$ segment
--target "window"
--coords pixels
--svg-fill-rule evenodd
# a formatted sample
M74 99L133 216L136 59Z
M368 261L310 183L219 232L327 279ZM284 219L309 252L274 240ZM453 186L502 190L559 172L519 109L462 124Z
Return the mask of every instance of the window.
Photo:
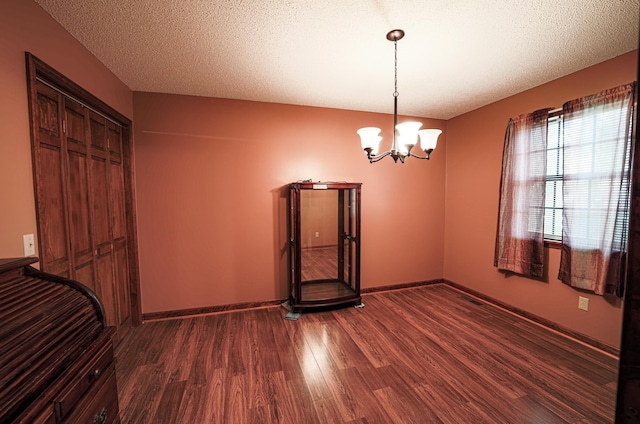
M558 279L571 286L601 294L608 293L621 296L624 288L623 279L626 266L626 246L628 229L630 174L631 133L636 87L636 83L630 83L565 103L560 112L543 109L510 119L505 136L494 264L498 269L540 279L544 274L544 240L562 243Z
M625 122L626 109L610 107L602 107L593 112L574 116L569 123L565 118L563 143L565 151L564 176L564 204L571 203L571 210L565 213L571 220L572 246L584 249L596 249L600 247L601 241L615 236L614 232L626 231L629 206L628 202L630 159L630 123ZM610 218L617 215L617 219Z
M612 178L620 178L620 175L611 175L609 170L613 167L620 169L619 163L623 163L624 173L620 189L624 193L629 189L630 143L622 144L617 141L616 111L604 111L599 118L605 123L596 128L593 123L577 119L573 126L590 128L590 132L598 132L597 143L592 136L585 142L573 146L571 153L578 156L565 172L575 180L567 189L580 198L579 209L581 218L574 225L580 229L582 244L586 247L592 247L592 241L601 239L605 224L609 201ZM563 115L549 116L547 138L547 161L544 224L544 237L546 241L562 242L563 190L563 144L562 135Z
M562 115L549 116L548 124L547 139L547 160L546 183L544 220L544 236L545 240L556 241L562 241L562 195L563 155L561 134L562 120Z

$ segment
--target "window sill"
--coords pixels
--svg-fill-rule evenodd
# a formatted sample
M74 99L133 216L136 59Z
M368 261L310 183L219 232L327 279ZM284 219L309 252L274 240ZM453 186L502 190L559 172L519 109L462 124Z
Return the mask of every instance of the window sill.
M561 249L562 247L562 242L560 241L544 239L544 246L549 248L556 249Z

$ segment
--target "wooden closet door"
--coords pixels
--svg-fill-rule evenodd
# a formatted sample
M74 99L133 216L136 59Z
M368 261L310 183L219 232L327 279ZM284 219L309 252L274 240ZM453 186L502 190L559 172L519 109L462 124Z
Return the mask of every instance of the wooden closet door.
M95 292L99 291L95 279L95 264L90 191L91 184L89 170L89 138L87 110L71 99L64 98L64 104L64 144L67 155L67 180L68 218L70 230L71 268L71 278L81 282Z
M114 282L113 245L111 204L110 199L111 193L108 160L108 139L107 122L102 116L90 111L89 116L90 151L90 164L92 228L97 288L96 292L104 305L107 324L117 327L116 296Z
M65 149L63 145L63 117L64 101L61 94L38 81L35 85L35 100L32 104L34 177L37 183L35 188L39 233L39 246L41 267L48 272L70 278L71 261L69 247L70 243L67 219L66 194Z
M131 326L131 300L129 286L129 266L128 259L129 255L128 248L129 242L127 228L126 213L124 167L123 156L122 127L109 122L107 127L109 154L109 163L110 189L112 212L114 279L116 295L117 326L120 337L124 337Z
M41 252L41 266L43 270L79 281L94 291L104 306L107 323L118 330L117 339L122 339L131 327L131 300L129 286L128 241L126 220L122 128L38 81L36 85L37 98L36 113L37 127L35 157L37 203Z
M26 52L27 74L35 197L38 232L38 247L41 269L47 272L78 280L93 290L103 303L108 324L116 327L120 340L132 326L141 324L140 294L133 182L131 123L129 119L31 54Z

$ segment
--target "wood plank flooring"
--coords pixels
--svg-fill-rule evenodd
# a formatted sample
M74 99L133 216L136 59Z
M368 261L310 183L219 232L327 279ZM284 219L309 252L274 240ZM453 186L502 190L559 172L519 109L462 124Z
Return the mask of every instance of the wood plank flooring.
M364 309L350 307L331 311L304 313L298 321L283 320L286 310L276 307L147 323L133 330L117 351L117 372L122 423L126 424L223 423L511 423L613 423L618 362L613 358L486 304L474 304L468 296L444 284L363 295Z
M301 250L301 277L302 281L329 279L338 279L338 246L332 246L309 248Z

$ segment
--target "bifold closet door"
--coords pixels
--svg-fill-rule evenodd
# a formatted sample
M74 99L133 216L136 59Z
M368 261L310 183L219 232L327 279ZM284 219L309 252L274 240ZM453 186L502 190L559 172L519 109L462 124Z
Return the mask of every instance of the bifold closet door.
M122 132L122 128L111 122L107 122L107 129L109 160L109 173L108 184L110 192L110 205L112 229L113 262L114 266L115 301L117 326L121 338L131 327L131 302L129 286L129 266L128 262L129 254L128 250L129 240L127 229L126 215L124 167Z
M34 153L41 264L43 270L82 282L98 295L103 304L108 325L117 327L119 339L123 337L131 326L128 278L126 218L124 204L124 179L122 161L122 140L120 127L71 99L39 82L36 86L38 96L36 147Z
M90 155L90 192L92 200L92 231L94 243L94 254L96 265L96 280L105 308L109 325L117 326L120 338L124 336L130 327L130 301L127 274L128 270L127 261L125 218L123 189L122 144L120 128L93 111L89 111Z

